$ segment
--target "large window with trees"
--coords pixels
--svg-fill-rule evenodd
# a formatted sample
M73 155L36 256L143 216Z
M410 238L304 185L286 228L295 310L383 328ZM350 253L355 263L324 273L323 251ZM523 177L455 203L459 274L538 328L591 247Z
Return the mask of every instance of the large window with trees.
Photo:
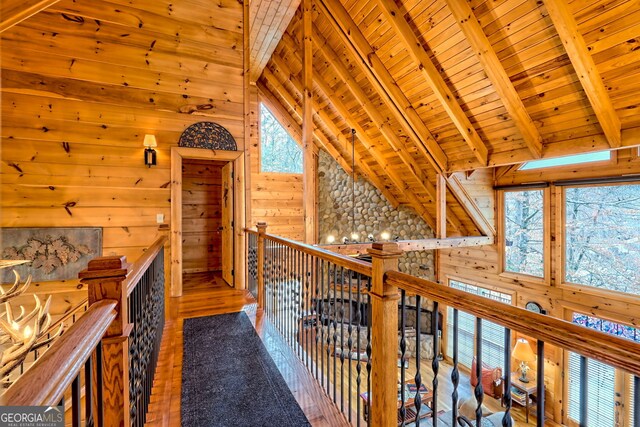
M302 152L301 148L264 104L260 103L260 137L261 141L260 152L260 163L262 172L303 173L303 165Z
M565 188L565 278L567 282L627 293L640 296L640 185L604 185L600 186Z
M539 189L518 191L504 191L504 270L508 272L523 274L543 278L545 271L544 261L545 257L544 248L544 189Z

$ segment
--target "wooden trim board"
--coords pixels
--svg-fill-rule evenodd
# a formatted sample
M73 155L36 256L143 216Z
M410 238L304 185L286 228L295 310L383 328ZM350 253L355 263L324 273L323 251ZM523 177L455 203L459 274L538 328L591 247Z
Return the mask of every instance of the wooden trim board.
M244 152L238 151L207 150L194 148L178 147L171 147L171 284L170 289L172 297L182 296L182 162L183 158L205 160L211 160L232 162L234 172L234 190L233 194L234 206L233 219L234 223L233 232L233 267L234 271L233 286L237 289L245 288L244 271L244 250L245 242L243 230L245 226L245 201Z

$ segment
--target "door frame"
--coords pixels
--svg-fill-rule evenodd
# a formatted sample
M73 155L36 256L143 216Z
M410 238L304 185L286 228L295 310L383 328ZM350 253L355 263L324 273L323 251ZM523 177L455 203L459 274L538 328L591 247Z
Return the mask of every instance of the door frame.
M171 147L171 281L170 292L172 297L182 296L182 176L182 158L202 160L213 160L233 163L234 178L233 193L233 233L234 249L233 258L234 264L233 268L234 274L233 286L237 289L244 289L245 285L244 275L245 269L244 265L245 243L244 235L245 221L245 212L244 151L231 151L215 150L181 147Z

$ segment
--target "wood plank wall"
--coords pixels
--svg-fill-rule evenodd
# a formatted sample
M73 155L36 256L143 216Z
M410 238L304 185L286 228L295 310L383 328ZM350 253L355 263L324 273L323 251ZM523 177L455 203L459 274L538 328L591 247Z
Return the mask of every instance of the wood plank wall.
M639 326L640 302L637 297L620 295L588 288L561 284L559 274L559 248L555 244L557 235L556 210L561 188L552 186L548 189L550 204L547 213L550 217L552 226L547 232L550 243L550 279L548 283L542 283L502 274L500 266L501 259L500 255L501 245L452 249L439 251L439 278L445 284L451 279L511 294L515 304L523 308L528 301L536 301L553 316L566 319L573 310L632 325ZM545 372L547 391L547 412L557 423L562 421L563 382L562 375L564 354L557 348L546 346ZM476 170L468 179L461 173L456 174L488 219L497 225L497 192L493 190L493 169ZM612 163L594 166L584 166L562 169L556 172L547 170L544 176L546 180L589 177L615 173ZM628 150L622 150L613 160L624 173L640 173L640 161ZM503 183L525 183L527 179L540 181L540 171L531 171L515 177L518 173L500 178ZM514 334L514 340L519 336Z
M188 159L183 159L182 191L183 227L182 231L183 245L183 272L190 273L212 271L218 271L222 269L222 244L220 227L222 226L222 167L225 163L219 162Z
M260 171L259 93L256 87L252 85L251 100L251 110L252 124L250 153L251 163L251 217L247 224L253 228L258 221L266 221L268 225L267 233L273 234L301 241L304 241L304 224L302 174L266 173ZM292 125L286 122L286 117L276 116L286 129ZM298 135L292 135L293 138L300 143Z
M171 1L167 0L105 1L98 4L90 0L63 0L50 8L26 20L2 34L2 178L1 226L99 226L104 228L104 254L123 254L133 261L159 236L156 214L164 214L165 224L170 220L170 147L175 146L185 127L200 121L214 121L228 128L243 151L243 7L240 1L220 0L213 9L207 0ZM158 140L157 167L144 167L142 142L145 133L155 134Z

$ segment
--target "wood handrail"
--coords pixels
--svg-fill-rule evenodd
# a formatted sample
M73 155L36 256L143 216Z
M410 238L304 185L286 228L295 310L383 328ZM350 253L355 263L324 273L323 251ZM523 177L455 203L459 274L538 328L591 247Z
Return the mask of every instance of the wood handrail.
M93 305L56 341L51 346L23 375L15 381L0 398L0 406L42 406L57 405L86 362L102 339L109 326L116 316L115 308L117 304L116 300L103 300Z
M341 267L343 267L366 276L371 277L372 273L372 267L370 263L314 246L298 242L288 239L268 234L265 234L265 238L292 248L309 255L315 256L319 258L333 263Z
M531 337L576 353L640 376L640 343L624 339L549 316L535 313L522 308L500 302L403 273L393 271L385 273L385 282L411 293L425 297L470 314L493 322Z
M167 238L166 236L161 236L136 260L131 267L123 286L125 286L127 290L127 296L131 293L141 278L153 261L157 255L163 248Z

